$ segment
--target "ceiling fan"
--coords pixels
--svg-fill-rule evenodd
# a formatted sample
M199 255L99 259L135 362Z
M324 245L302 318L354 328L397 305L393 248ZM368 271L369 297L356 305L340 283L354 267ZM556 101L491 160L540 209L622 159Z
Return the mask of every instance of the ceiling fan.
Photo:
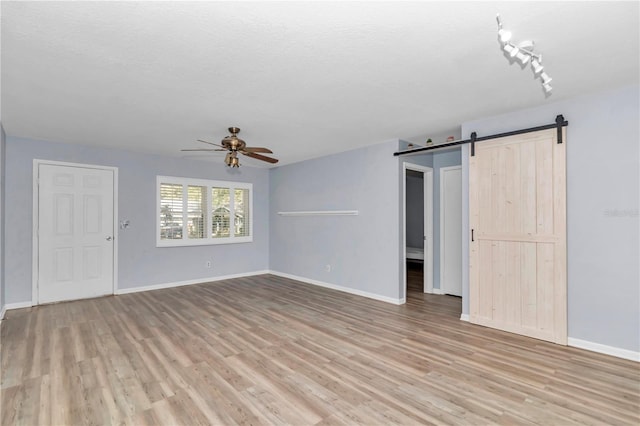
M180 151L203 151L207 152L228 151L224 161L230 167L239 167L240 163L237 154L239 152L249 157L273 164L277 163L278 159L262 155L260 153L272 153L271 149L260 147L248 147L245 142L236 135L240 132L240 128L236 127L227 128L231 134L222 139L221 144L214 143L203 140L197 140L200 142L220 147L216 149L206 149L202 148L194 149L183 149Z

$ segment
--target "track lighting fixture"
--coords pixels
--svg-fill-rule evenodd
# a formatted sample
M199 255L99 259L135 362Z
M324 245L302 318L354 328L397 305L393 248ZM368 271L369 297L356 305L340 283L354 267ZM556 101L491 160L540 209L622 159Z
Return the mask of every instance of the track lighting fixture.
M508 56L510 60L518 60L523 67L530 61L532 70L535 78L541 77L542 86L546 94L549 94L552 90L550 83L553 79L543 71L542 60L542 54L534 52L534 41L526 40L516 45L511 42L512 33L504 29L499 13L496 17L498 25L498 38L501 44L502 49Z

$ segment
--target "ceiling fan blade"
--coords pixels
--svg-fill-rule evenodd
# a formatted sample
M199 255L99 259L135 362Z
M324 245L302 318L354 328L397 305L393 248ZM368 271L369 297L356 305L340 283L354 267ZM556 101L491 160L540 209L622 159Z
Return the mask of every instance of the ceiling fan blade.
M224 151L228 151L225 149L181 149L181 151L196 151L207 152Z
M244 155L260 160L274 164L278 162L280 160L273 158L269 157L259 154L250 152L242 151L241 151Z
M261 147L246 147L242 150L246 152L257 153L267 153L271 154L273 153L270 149Z
M200 142L212 145L217 146L224 148L225 147L221 147L223 146L215 143L214 143L198 139L197 141Z

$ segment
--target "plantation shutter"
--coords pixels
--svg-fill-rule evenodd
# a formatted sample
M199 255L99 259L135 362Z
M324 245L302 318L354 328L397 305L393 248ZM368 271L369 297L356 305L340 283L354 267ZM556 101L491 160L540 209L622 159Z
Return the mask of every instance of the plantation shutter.
M160 236L162 240L173 239L182 239L183 217L183 186L179 184L175 184L161 183L160 188Z
M189 185L187 190L188 196L187 206L188 216L188 234L189 238L206 238L207 236L206 218L207 214L206 201L207 187L203 186L197 186Z
M251 222L249 217L250 213L249 205L250 201L248 189L235 189L234 196L235 235L237 237L250 235L250 231L249 227Z

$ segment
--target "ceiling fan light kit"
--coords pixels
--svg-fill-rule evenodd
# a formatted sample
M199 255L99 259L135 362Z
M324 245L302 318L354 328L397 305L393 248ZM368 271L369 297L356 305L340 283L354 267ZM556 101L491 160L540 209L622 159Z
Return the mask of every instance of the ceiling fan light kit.
M523 66L530 62L534 77L534 79L540 77L545 94L549 95L553 89L549 82L553 79L543 72L542 59L542 55L534 51L534 42L530 40L526 40L516 45L510 41L512 37L512 32L504 29L499 13L496 17L498 25L498 37L503 51L508 54L510 60L516 59Z
M227 136L222 139L221 144L218 144L199 139L198 142L204 143L220 147L216 149L183 149L180 151L196 151L205 152L228 151L223 162L229 167L234 168L240 168L240 163L236 153L240 152L242 154L252 158L274 164L278 162L278 159L259 154L262 153L266 153L270 154L273 152L270 149L262 147L247 147L245 141L237 136L241 129L237 127L229 127L228 129L231 135Z
M230 167L234 168L239 168L240 164L239 160L237 157L237 153L235 152L231 152L226 155L225 160L225 164Z

